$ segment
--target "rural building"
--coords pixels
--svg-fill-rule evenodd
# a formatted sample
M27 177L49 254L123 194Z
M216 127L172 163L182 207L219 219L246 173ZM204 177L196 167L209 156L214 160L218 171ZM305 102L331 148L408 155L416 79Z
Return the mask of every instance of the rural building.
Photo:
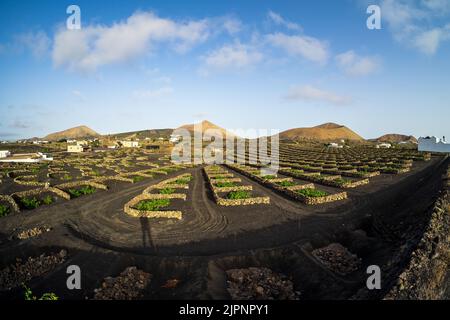
M446 143L445 138L444 136L442 140L434 136L430 136L432 137L420 137L418 141L418 151L436 152L449 153L450 153L450 144Z
M377 145L376 148L390 148L393 146L389 143L381 143Z
M137 141L133 141L123 140L125 141L121 141L122 146L128 148L135 148L139 147L139 143Z
M0 158L0 162L25 163L34 163L44 161L52 161L53 157L47 155L40 152L36 152L38 153L15 154L9 154L8 156Z
M1 150L0 153L0 158L5 158L11 155L11 153L7 150Z
M180 141L182 137L180 136L182 135L172 134L171 133L169 140L170 142L175 143Z
M84 152L88 150L87 146L76 144L74 145L67 145L67 152L76 153Z

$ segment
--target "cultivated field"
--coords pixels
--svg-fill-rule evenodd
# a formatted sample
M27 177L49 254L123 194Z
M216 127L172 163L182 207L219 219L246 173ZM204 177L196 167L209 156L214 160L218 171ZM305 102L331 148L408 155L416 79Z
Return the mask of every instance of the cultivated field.
M174 165L168 156L135 149L79 154L55 153L55 160L45 164L0 164L0 296L4 299L24 299L24 285L39 297L46 293L53 293L63 299L195 299L199 298L214 299L316 299L383 298L395 286L433 211L433 206L443 187L442 176L447 174L448 158L405 149L377 149L363 146L341 149L307 147L296 144L280 144L280 170L275 174L265 174L256 154L248 152L234 163L222 165ZM364 292L366 281L366 266L378 264L383 270L383 289L373 293ZM68 290L66 286L68 265L79 265L82 271L82 290Z

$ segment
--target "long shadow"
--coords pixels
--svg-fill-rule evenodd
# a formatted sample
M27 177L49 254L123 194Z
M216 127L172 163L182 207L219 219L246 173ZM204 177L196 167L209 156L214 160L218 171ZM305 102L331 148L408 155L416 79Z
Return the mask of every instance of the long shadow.
M142 233L142 237L143 247L145 248L149 247L153 249L154 248L154 244L151 235L151 230L148 218L146 217L142 217L138 218L140 219Z

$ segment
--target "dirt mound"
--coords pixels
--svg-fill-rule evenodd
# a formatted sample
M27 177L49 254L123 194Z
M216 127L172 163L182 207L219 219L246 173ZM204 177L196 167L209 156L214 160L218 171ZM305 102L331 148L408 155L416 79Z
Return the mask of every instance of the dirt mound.
M232 137L236 136L232 133L223 128L218 126L213 123L206 120L205 120L200 123L196 124L192 124L184 125L178 128L179 129L185 129L192 133L200 131L204 134L206 130L212 130L220 132L224 137L229 136L227 137ZM201 124L201 129L200 127Z
M342 125L337 124L333 123L326 123L321 125L309 128L296 128L284 131L280 133L280 139L295 140L303 139L326 140L341 140L364 141L364 139L356 133L350 129Z
M418 142L416 138L415 137L411 135L393 134L387 134L378 138L373 140L373 141L378 142L389 142L393 143L406 142L416 143Z
M361 259L360 259L355 255L350 252L344 247L338 243L333 243L325 247L317 249L312 252L315 257L323 264L329 269L339 274L344 275L350 274L358 269L361 263Z
M128 267L117 277L114 278L110 277L105 278L101 288L95 290L94 300L130 300L140 298L142 292L150 282L151 278L150 274L138 269L135 267Z
M229 285L228 290L233 300L251 300L255 299L270 300L298 300L301 292L294 291L293 283L285 276L281 274L278 274L267 268L260 268L252 267L247 269L235 269L227 270L228 282Z
M63 139L72 139L87 138L100 137L100 134L99 134L93 130L86 126L80 126L72 128L69 129L54 133L52 133L48 135L43 138L45 140L51 141L55 141Z
M60 253L48 255L43 254L35 258L29 257L26 262L22 263L21 259L17 259L16 263L0 271L0 290L8 290L19 286L23 283L25 283L35 277L41 276L52 270L58 265L65 261L67 254L65 250L61 250Z

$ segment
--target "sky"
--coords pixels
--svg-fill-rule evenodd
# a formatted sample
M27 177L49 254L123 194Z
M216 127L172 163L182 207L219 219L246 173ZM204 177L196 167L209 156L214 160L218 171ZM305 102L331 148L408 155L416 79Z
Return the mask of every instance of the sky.
M174 128L206 119L228 129L285 129L314 126L327 122L342 123L369 140L390 132L418 136L450 136L450 0L299 0L155 1L132 0L126 1L107 1L1 0L0 5L0 140L9 140L44 136L49 133L80 125L86 125L102 134L159 128ZM67 29L68 5L77 4L81 13L81 30ZM379 5L381 16L381 29L368 29L366 21L372 15L366 11L369 5Z

